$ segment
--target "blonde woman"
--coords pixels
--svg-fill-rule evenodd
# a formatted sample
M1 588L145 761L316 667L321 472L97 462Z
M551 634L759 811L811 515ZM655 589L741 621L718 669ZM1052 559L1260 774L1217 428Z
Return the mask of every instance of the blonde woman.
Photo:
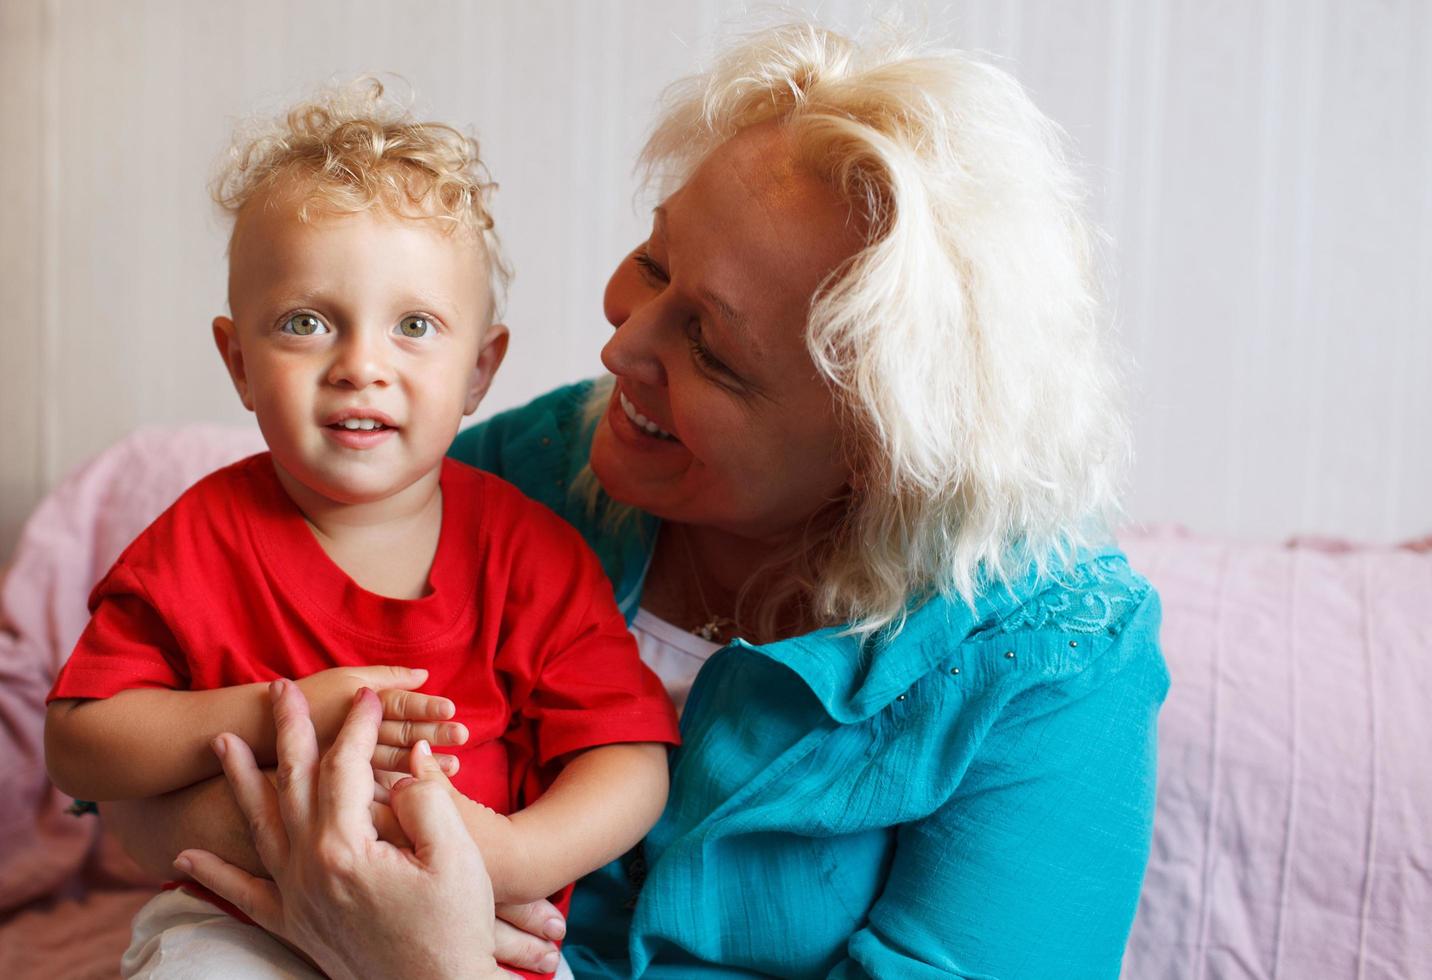
M768 31L734 46L712 70L675 88L642 158L658 195L650 236L618 265L605 294L607 380L562 389L459 435L452 455L500 474L568 519L598 553L649 662L684 706L683 745L672 757L670 804L641 849L584 881L573 904L564 951L577 976L1115 977L1147 860L1153 810L1155 720L1168 680L1157 643L1158 599L1107 538L1129 447L1113 349L1102 327L1090 231L1059 132L1006 73L961 53L862 47L811 26ZM236 825L227 798L205 809L191 798L189 816L154 848L166 858ZM330 942L372 924L340 918L327 927Z

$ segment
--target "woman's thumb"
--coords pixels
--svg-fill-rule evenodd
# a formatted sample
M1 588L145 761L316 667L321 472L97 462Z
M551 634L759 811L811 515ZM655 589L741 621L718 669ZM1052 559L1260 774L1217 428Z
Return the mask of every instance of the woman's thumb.
M435 849L440 850L450 842L467 838L466 829L452 795L449 781L438 765L427 742L421 739L410 752L410 769L412 776L399 781L391 789L391 806L401 828L413 844L414 853L425 863L429 862Z

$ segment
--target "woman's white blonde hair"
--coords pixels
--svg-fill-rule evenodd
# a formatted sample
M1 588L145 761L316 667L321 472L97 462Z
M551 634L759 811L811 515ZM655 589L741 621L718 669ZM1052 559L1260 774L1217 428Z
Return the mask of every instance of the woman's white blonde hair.
M271 201L275 187L299 193L297 216L307 223L317 214L351 214L379 208L399 217L434 220L450 231L472 234L484 248L494 316L500 315L510 277L488 204L496 186L480 156L477 140L446 124L415 119L408 100L393 97L378 77L365 76L333 83L276 116L251 118L239 126L211 188L215 202L235 220L252 200Z
M805 548L758 590L762 603L746 621L760 621L775 605L799 599L820 624L844 623L860 635L902 625L911 607L938 592L973 604L982 589L1038 571L1044 577L1065 566L1079 548L1106 534L1131 452L1121 388L1121 359L1106 330L1096 265L1097 234L1084 213L1083 186L1071 167L1062 133L1007 72L960 50L919 50L907 41L861 46L829 30L796 24L760 32L727 50L711 70L673 85L641 159L648 183L663 196L684 182L711 150L746 127L774 121L787 129L801 161L840 190L869 225L868 244L816 291L809 314L806 345L837 400L855 476L850 495L813 523Z

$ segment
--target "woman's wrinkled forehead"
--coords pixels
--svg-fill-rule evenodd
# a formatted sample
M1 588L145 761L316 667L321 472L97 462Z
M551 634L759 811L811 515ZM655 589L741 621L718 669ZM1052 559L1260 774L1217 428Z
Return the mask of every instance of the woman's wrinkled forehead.
M666 209L694 195L710 199L714 209L726 219L721 224L730 230L788 247L831 249L848 256L864 244L864 223L858 220L858 212L807 160L790 127L775 123L763 123L742 130L713 149L664 205ZM818 227L822 241L806 243L792 241L798 229L814 230ZM820 217L818 222L791 220L798 215L804 218ZM835 241L823 241L834 230Z

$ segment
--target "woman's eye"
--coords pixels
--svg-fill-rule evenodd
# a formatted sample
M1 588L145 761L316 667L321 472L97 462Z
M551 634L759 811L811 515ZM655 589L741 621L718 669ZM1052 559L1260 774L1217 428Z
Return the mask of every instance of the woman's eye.
M300 313L292 316L287 319L281 328L282 332L299 336L309 336L328 332L328 328L317 316L307 313Z
M419 338L429 335L433 330L433 325L428 318L421 316L409 316L403 318L398 325L398 330L403 336L411 338Z
M715 374L720 374L732 379L736 378L735 374L718 358L706 347L702 334L699 321L693 320L688 328L688 344L694 361L707 372Z
M650 255L648 250L644 247L637 250L633 256L644 277L655 284L664 285L669 281L667 273Z

